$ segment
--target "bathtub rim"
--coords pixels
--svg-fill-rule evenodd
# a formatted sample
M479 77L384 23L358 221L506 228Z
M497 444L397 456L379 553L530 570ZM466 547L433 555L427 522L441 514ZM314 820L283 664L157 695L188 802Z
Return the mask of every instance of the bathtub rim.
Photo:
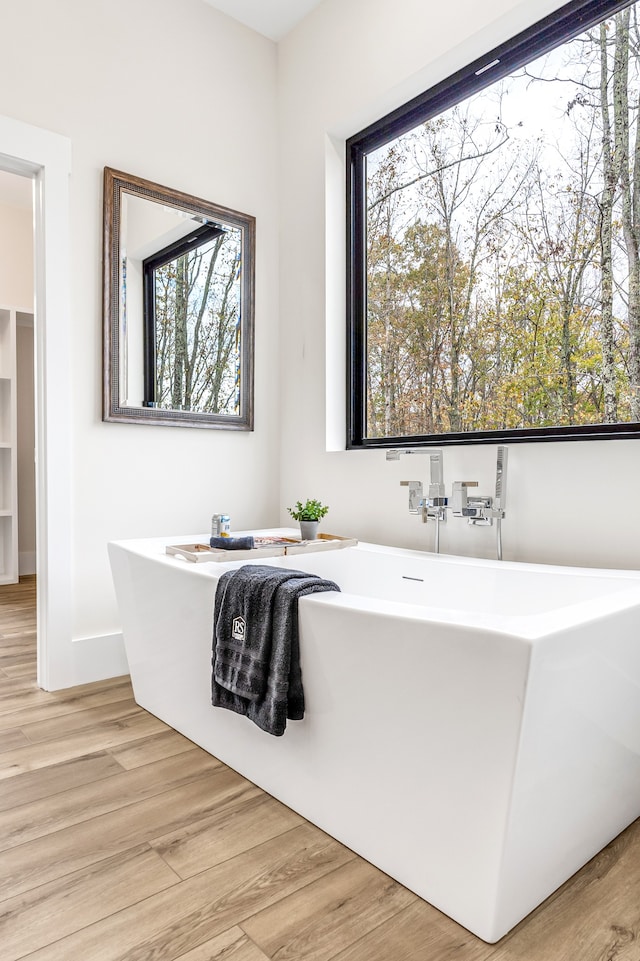
M526 643L533 643L640 605L640 571L630 570L587 568L439 554L360 541L356 546L341 549L347 551L377 553L410 559L431 559L448 566L461 566L480 569L504 569L530 573L534 576L539 573L627 581L630 588L572 603L546 611L516 615L441 607L434 608L402 601L383 600L370 596L352 593L324 593L301 598L303 604L328 604L354 611L365 610L379 615L437 624L452 624L478 631L492 631L517 638ZM305 554L282 557L259 558L254 561L239 560L193 563L177 555L166 555L165 546L188 543L208 542L208 535L199 534L116 540L109 543L175 569L187 572L192 576L217 580L222 573L235 569L247 563L258 563L274 566L303 567ZM289 528L271 528L258 531L233 532L239 536L249 532L261 536L291 536L298 532Z

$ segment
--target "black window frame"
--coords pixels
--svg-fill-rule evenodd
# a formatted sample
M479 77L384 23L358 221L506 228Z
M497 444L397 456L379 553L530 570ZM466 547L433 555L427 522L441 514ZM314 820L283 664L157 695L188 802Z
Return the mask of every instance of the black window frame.
M368 154L559 46L632 4L635 0L574 0L492 50L348 139L346 144L347 248L347 449L366 449L460 444L632 438L640 437L640 423L636 422L461 432L371 438L366 436L367 397L366 386L367 347L366 343L367 301L366 225L367 209L366 184L366 158Z

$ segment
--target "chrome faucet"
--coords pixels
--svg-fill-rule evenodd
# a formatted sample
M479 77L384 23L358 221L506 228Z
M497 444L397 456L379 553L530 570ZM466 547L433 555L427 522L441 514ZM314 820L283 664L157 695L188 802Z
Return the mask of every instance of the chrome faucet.
M453 485L451 503L452 512L455 516L467 518L470 525L479 526L491 526L496 519L497 547L497 554L498 560L502 560L502 546L501 523L505 516L506 490L506 476L508 449L500 445L497 450L495 496L487 495L477 495L469 496L467 492L468 488L477 487L478 481L456 481Z
M443 450L413 449L394 449L386 451L386 460L391 461L400 460L400 455L420 455L429 454L430 460L430 479L427 498L424 494L424 489L421 481L401 481L399 485L409 487L409 512L415 514L421 513L423 524L432 519L436 522L434 551L439 554L440 544L440 523L446 521L446 511L448 500L446 496L443 475Z
M430 480L428 497L426 507L442 511L447 506L448 502L445 492L445 487L443 477L443 452L440 450L430 452Z
M409 487L409 513L415 514L419 514L423 506L423 485L421 481L401 481L399 486L405 486Z
M434 552L439 553L440 545L440 524L447 521L447 509L456 517L466 518L471 526L492 526L496 520L497 550L498 560L502 560L502 546L501 523L505 516L507 465L508 448L500 445L497 450L495 495L469 494L469 489L478 487L478 481L457 481L453 482L451 498L446 497L443 475L443 450L413 449L395 449L386 451L386 460L393 461L399 460L402 454L430 454L430 481L426 498L422 481L400 481L401 486L409 487L409 513L422 515L423 523L433 519L436 523Z
M455 516L468 518L468 524L486 526L491 525L492 521L489 514L492 504L492 497L488 495L476 495L470 496L467 492L469 488L478 487L478 481L457 481L453 483L451 503L452 512Z
M437 450L430 453L430 482L428 492L428 496L423 503L423 519L425 523L430 519L435 521L435 536L434 551L439 554L440 546L440 524L446 522L448 501L445 491L443 476L443 450Z

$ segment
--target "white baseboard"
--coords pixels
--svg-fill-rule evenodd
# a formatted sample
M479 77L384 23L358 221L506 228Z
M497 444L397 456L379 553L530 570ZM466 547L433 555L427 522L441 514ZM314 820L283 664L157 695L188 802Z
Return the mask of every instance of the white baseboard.
M19 552L19 573L21 576L28 575L36 574L36 554L35 550L30 552Z
M78 638L73 639L74 685L78 685L129 674L129 668L125 652L123 639L121 633Z

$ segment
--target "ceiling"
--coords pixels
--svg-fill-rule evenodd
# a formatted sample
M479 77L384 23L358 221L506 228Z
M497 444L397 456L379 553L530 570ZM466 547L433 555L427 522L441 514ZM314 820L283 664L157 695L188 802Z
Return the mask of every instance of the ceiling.
M314 8L319 4L322 0L204 0L210 5L275 41L279 41L301 20Z

